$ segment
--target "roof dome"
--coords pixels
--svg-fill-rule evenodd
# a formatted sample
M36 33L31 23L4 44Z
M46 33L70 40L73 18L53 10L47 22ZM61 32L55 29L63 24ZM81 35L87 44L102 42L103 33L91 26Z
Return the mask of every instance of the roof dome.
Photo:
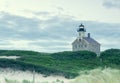
M84 28L84 25L82 24L78 26L81 28Z

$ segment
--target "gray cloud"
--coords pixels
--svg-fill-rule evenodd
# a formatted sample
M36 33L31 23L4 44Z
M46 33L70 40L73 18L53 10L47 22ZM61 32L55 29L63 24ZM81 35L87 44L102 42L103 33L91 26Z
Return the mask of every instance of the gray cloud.
M105 0L104 4L103 5L108 8L115 8L120 9L120 0Z
M53 16L51 17L47 20L42 20L35 18L27 18L13 15L3 12L1 13L0 14L0 37L3 41L0 43L0 47L2 44L2 46L5 50L4 44L3 42L7 40L9 46L10 44L11 46L8 48L11 48L12 47L12 44L9 42L13 40L23 40L30 41L29 43L28 41L28 46L24 49L32 49L32 47L36 48L37 50L43 48L43 50L50 51L58 51L71 50L71 46L70 45L77 36L77 34L76 30L81 22L84 23L85 26L87 30L87 32L90 32L92 37L97 40L102 44L102 49L111 48L115 47L119 48L120 46L118 43L113 44L109 44L105 45L106 42L111 43L113 42L111 41L120 41L120 36L119 38L120 32L119 34L120 28L120 24L116 24L102 23L94 21L80 21L76 20L72 17L69 16L65 17ZM13 48L17 49L21 49L18 45L18 47L14 47L14 44L13 47ZM39 45L42 48L38 48ZM102 40L106 40L105 42ZM24 47L21 48L23 49ZM46 41L43 41L44 40ZM108 40L110 41L107 41ZM44 42L41 42L42 41ZM6 42L5 43L6 45Z
M49 19L45 21L40 20L36 19L31 19L23 17L11 15L6 13L2 13L2 18L0 18L1 26L0 24L1 37L4 38L15 38L30 39L30 40L33 39L54 39L54 38L58 39L65 38L70 35L69 32L71 33L74 29L73 26L76 25L77 25L77 21L72 21L72 18L71 20L57 17L57 16L52 17ZM42 28L44 25L47 26L42 29ZM60 36L64 34L65 34L64 36ZM65 21L68 20L70 21Z
M38 12L27 10L22 10L22 11L27 13L31 13L38 16L40 15L41 17L41 15L44 16L50 15L50 13L45 11L38 11Z
M42 41L41 43L41 41L28 43L31 45L41 46L44 47L48 47L61 46L67 46L69 43L65 41L61 41L61 39L58 43L58 41L48 40L50 41L46 40L47 42ZM50 44L51 42L51 46Z
M27 33L31 34L29 33L34 32L36 32L38 30L39 26L39 20L35 19L31 19L23 17L11 15L7 13L1 13L2 17L0 19L0 24L1 22L0 26L1 28L0 29L0 33L2 38L4 39L8 38L6 39L13 38L21 38L22 36L22 38L26 37L27 39Z

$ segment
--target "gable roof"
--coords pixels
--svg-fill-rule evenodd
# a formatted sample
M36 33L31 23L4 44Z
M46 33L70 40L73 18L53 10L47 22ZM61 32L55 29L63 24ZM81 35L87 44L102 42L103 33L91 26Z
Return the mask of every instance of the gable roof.
M82 38L84 39L88 42L91 43L95 43L99 44L97 41L92 38L86 37Z
M100 45L97 41L92 38L86 37L82 38L85 40L89 43L95 44L99 44ZM76 39L72 44L76 43L74 42L80 42Z

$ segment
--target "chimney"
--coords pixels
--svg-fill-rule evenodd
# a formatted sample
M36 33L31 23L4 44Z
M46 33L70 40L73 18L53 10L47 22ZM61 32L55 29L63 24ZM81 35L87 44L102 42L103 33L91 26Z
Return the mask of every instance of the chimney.
M90 38L90 33L88 33L88 38Z

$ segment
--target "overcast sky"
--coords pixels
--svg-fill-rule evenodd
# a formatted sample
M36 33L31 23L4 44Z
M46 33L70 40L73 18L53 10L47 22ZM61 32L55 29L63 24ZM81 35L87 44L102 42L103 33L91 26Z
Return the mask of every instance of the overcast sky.
M91 33L91 37L98 41L101 45L101 50L104 50L112 48L120 48L120 0L0 0L0 49L21 50L32 50L42 52L52 52L67 51L71 51L72 49L71 43L75 40L78 35L76 31L80 23L84 24L87 31L86 35L89 31Z

